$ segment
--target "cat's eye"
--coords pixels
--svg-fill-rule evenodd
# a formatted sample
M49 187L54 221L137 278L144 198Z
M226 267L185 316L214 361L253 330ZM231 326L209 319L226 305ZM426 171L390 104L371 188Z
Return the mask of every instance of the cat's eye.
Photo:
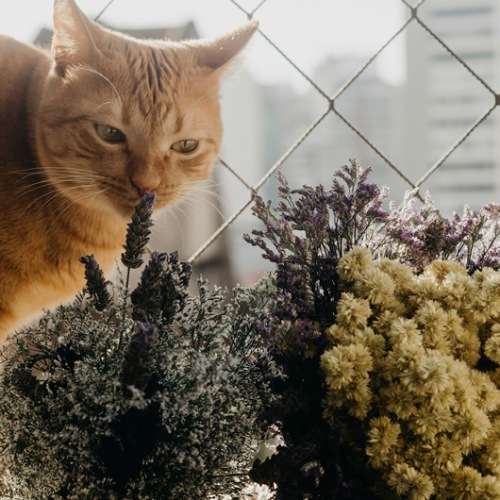
M123 143L126 139L124 133L118 129L111 126L98 123L94 123L95 129L100 138L107 142L114 143Z
M186 154L194 152L198 147L199 143L199 141L193 140L184 140L174 143L171 147L171 149L180 153Z

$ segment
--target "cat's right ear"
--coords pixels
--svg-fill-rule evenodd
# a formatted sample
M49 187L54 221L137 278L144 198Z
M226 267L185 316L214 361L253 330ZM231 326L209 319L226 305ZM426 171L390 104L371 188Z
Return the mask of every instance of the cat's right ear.
M213 40L198 40L185 43L197 51L197 61L200 66L209 68L213 70L224 70L231 63L247 44L258 28L258 21L252 20L235 30Z
M52 51L55 63L55 70L58 75L63 77L66 74L68 67L83 64L91 59L91 55L96 49L94 38L97 26L90 20L85 15L79 8L74 0L55 0L54 5L54 36L52 42Z

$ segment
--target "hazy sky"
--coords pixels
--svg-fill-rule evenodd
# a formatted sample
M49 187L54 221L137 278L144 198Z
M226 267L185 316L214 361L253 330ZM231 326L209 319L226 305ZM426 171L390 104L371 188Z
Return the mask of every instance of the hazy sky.
M312 74L316 65L329 54L337 56L354 55L369 56L383 44L401 25L408 13L401 0L267 0L254 16L260 20L262 30L308 74ZM214 36L231 29L246 20L244 13L229 0L115 0L102 17L103 22L119 27L168 26L194 19L201 36ZM0 4L0 33L9 35L26 42L30 42L42 26L51 27L53 0L3 0ZM247 67L259 80L268 82L285 81L295 78L278 56L261 37L256 37L247 53L246 60ZM400 36L396 42L384 55L378 63L380 70L388 80L397 82L404 78L404 41ZM87 15L95 17L110 0L79 0L78 4ZM260 0L238 0L242 7L251 10L260 4Z

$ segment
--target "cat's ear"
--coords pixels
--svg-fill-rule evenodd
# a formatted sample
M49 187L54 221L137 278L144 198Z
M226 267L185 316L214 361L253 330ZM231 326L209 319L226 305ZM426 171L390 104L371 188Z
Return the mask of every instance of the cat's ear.
M192 46L196 48L197 52L197 61L200 66L206 67L215 70L220 68L224 68L229 65L246 45L254 34L258 27L258 21L252 20L237 29L224 35L212 40L206 40L191 42Z
M82 64L90 60L92 52L96 51L96 45L94 39L94 34L98 26L88 19L73 0L55 0L54 5L54 35L52 43L52 51L55 63L55 67L56 71L59 76L64 76L69 66Z

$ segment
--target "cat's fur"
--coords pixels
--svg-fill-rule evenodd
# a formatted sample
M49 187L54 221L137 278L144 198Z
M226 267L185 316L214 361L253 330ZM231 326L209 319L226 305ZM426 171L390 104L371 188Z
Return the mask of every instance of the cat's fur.
M156 207L163 207L180 199L197 181L207 178L220 147L222 131L218 98L220 78L227 66L248 41L258 25L252 21L233 32L216 40L179 43L155 41L143 42L104 29L88 19L72 0L55 0L54 26L55 32L51 54L5 37L0 38L0 343L9 331L43 308L67 300L84 286L80 256L93 253L106 270L112 268L123 243L126 225L143 192L153 190L157 193ZM126 141L110 143L97 134L96 123L115 128L124 133ZM197 149L189 154L176 151L170 146L187 140L200 141Z

